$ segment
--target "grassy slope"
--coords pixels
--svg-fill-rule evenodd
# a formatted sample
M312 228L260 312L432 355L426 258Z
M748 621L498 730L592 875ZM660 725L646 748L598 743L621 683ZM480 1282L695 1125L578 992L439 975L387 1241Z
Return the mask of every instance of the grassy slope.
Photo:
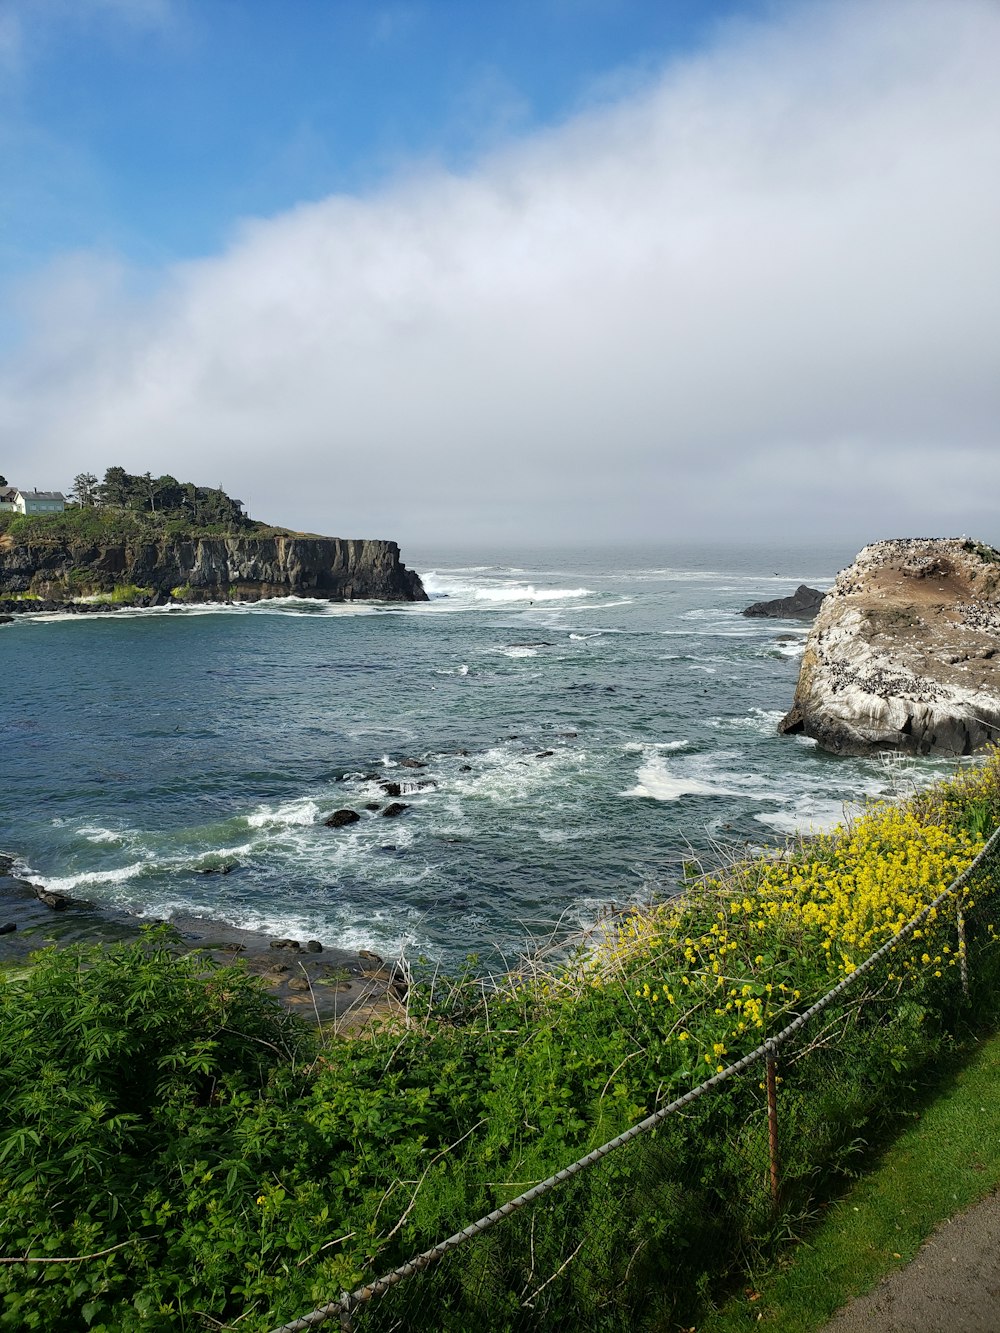
M912 1122L872 1163L850 1191L831 1205L814 1231L775 1271L757 1278L756 1284L698 1327L700 1333L743 1333L751 1329L787 1333L806 1333L818 1329L854 1296L869 1291L885 1274L907 1263L938 1224L980 1200L1000 1185L1000 1037L993 1036L976 1043L966 1064L949 1069L942 1080L928 1088L926 1104L912 1113Z

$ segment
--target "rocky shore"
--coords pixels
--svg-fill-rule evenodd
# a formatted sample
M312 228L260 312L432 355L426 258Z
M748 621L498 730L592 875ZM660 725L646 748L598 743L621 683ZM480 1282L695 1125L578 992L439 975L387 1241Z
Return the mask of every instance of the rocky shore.
M782 733L807 735L833 753L863 755L882 750L949 756L968 755L1000 737L1000 551L978 542L962 538L888 540L865 547L827 594L807 640L793 705L778 728Z
M315 941L276 939L220 922L192 917L174 919L168 926L171 947L180 952L203 951L218 963L238 962L249 970L282 1005L311 1022L334 1026L339 1031L354 1031L379 1018L399 1012L407 990L402 968L366 951L349 951ZM24 966L37 949L79 943L108 945L140 938L150 921L122 912L113 912L60 893L53 893L17 874L18 861L13 853L0 853L0 969Z

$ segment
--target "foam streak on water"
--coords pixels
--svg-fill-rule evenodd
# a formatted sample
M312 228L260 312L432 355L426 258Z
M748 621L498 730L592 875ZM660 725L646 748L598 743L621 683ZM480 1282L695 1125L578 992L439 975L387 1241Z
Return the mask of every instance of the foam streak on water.
M922 763L891 771L876 762L825 757L812 744L776 736L776 723L791 701L806 627L799 622L748 620L739 614L748 603L787 594L803 581L823 586L854 551L715 549L642 552L404 551L409 566L425 570L430 602L422 605L328 604L291 598L241 607L170 608L105 616L25 617L0 631L1 849L19 853L31 878L59 891L147 915L207 915L267 931L391 953L403 948L456 962L468 953L516 955L527 933L584 925L604 906L671 890L684 857L829 826L860 801L927 781L948 766ZM325 823L340 808L359 813L357 822L334 829ZM394 818L383 813L393 800L406 808Z

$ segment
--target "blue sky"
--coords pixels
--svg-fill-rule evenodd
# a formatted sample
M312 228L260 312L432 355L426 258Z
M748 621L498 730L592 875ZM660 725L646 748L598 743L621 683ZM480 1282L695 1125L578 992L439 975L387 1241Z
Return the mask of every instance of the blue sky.
M512 543L813 535L860 542L893 535L967 532L1000 542L1000 246L1000 4L995 0L477 0L386 5L293 0L0 0L0 472L19 485L67 488L76 472L118 466L226 486L271 522L340 535Z
M6 199L1 262L8 273L19 273L58 252L83 248L112 250L143 266L203 255L222 247L239 218L272 214L335 192L360 192L431 162L466 170L486 151L655 78L665 61L708 41L721 23L750 16L761 6L729 0L427 0L388 5L346 0L7 0L0 5L7 37L2 148Z

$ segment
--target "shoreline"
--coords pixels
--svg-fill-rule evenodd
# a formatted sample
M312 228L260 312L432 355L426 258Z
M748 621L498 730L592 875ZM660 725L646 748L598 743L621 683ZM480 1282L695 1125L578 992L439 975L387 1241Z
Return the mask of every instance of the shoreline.
M398 1012L406 993L405 973L399 965L367 950L354 951L316 941L281 939L212 918L184 916L154 921L49 891L12 873L17 857L10 853L0 853L0 972L27 967L32 954L44 948L83 945L110 946L138 941L150 926L163 925L169 933L167 946L179 953L203 952L220 964L242 963L285 1008L316 1024L348 1032Z

